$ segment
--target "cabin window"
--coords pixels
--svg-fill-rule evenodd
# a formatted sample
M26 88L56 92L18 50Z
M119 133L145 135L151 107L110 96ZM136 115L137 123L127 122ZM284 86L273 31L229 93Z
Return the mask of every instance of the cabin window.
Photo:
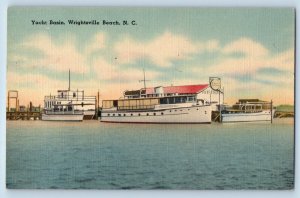
M76 97L76 92L73 92L73 97Z
M118 114L118 116L121 116L121 114Z
M187 100L190 101L195 101L195 97L188 97Z
M156 116L156 113L153 113L154 116Z
M175 99L175 103L181 103L181 97L176 97Z
M123 114L123 116L126 116L126 114Z
M168 104L168 98L160 98L160 104Z
M110 116L110 114L107 115Z
M145 114L148 116L149 116L149 113Z
M175 98L173 97L174 98L171 97L169 98L167 98L168 103L166 104L174 104L175 102Z
M113 102L113 107L117 107L118 106L118 102L119 101L115 100Z
M132 116L133 116L132 112L131 115Z
M138 115L141 116L140 112Z
M161 111L161 115L164 115L163 111L162 113Z
M68 106L67 110L70 111L72 111L72 106Z
M115 116L115 114L112 115Z

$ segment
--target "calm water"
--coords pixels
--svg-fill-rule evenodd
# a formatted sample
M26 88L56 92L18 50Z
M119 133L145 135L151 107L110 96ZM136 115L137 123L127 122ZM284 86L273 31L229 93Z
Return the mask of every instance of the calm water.
M79 188L116 189L289 189L294 187L294 143L293 120L287 119L279 119L274 124L264 123L231 124L189 125L109 124L96 121L85 121L81 123L71 123L32 121L7 121L7 188L68 188L75 189Z

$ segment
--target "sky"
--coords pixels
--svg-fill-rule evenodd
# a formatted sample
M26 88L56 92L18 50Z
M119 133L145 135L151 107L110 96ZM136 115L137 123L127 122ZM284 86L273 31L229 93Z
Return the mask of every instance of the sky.
M101 99L115 99L121 97L125 90L141 89L144 85L139 80L143 79L143 69L145 69L147 87L176 85L207 84L209 77L216 76L222 78L222 86L225 92L225 103L232 104L241 98L257 98L265 100L273 100L275 104L294 104L294 65L295 15L294 10L290 8L132 8L55 7L50 8L11 7L8 11L8 46L7 69L7 90L19 90L20 104L27 105L31 100L35 106L43 103L44 95L55 95L57 89L68 89L68 71L71 70L71 89L84 89L86 94L96 96L99 89ZM103 20L110 21L135 21L136 25L68 25L68 20L97 20L101 24ZM63 21L66 25L50 25L48 20ZM48 25L32 25L32 20L41 21L47 21Z

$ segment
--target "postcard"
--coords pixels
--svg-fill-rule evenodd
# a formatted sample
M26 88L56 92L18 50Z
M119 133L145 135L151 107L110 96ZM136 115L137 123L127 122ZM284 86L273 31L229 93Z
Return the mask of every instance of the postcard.
M8 12L7 64L6 145L6 187L10 189L144 189L221 190L226 189L285 190L294 188L294 151L295 67L295 10L291 8L222 8L180 7L174 8L160 7L9 7Z

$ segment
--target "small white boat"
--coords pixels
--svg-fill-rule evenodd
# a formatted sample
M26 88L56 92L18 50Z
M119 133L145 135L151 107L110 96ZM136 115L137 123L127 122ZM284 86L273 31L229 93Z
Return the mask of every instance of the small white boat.
M50 109L45 109L43 114L42 115L42 120L47 121L82 121L84 116L84 115L83 111L77 110L74 109L74 105L70 104L66 105L54 105L54 108Z
M242 99L237 103L230 109L223 110L221 113L221 120L223 123L232 122L246 122L265 121L272 121L275 111L272 106L272 102L260 101L262 100L254 99Z
M55 95L49 95L44 97L44 105L45 109L51 109L55 108L55 105L66 105L70 103L70 102L74 105L76 105L76 109L82 111L84 115L84 119L92 119L97 115L96 102L97 101L95 96L86 96L84 90L71 90L70 83L70 70L69 73L69 85L68 89L61 90L57 90L57 94Z

